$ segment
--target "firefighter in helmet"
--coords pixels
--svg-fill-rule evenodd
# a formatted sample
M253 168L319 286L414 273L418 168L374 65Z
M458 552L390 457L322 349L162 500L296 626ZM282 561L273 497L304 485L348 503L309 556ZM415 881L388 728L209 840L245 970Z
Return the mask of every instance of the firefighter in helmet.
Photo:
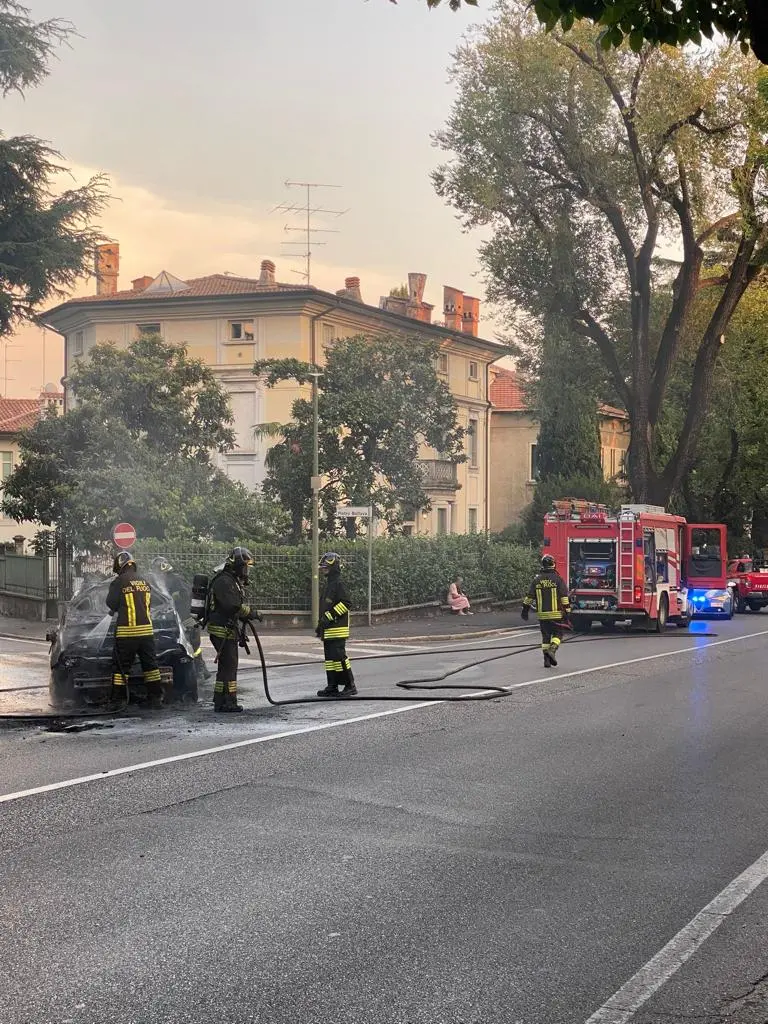
M521 616L527 622L531 606L535 604L542 636L542 649L545 667L556 666L558 649L562 641L561 633L563 624L569 624L570 603L566 583L556 570L555 559L550 555L544 555L541 560L541 569L535 576L524 599Z
M161 676L156 656L153 625L151 617L151 594L149 584L138 574L135 560L129 551L120 551L113 561L113 571L116 575L110 586L106 599L106 603L111 613L117 615L112 672L113 691L119 703L128 703L128 674L138 655L151 707L162 706Z
M320 697L349 697L357 694L351 663L346 651L346 641L350 633L349 622L350 598L341 577L341 567L340 556L334 552L326 552L320 560L319 570L324 580L324 585L320 603L320 615L315 633L323 641L327 686L316 693Z
M246 602L246 589L248 582L248 570L255 563L248 548L237 546L231 551L225 562L223 569L214 576L210 584L207 620L210 639L217 653L217 671L214 689L214 710L218 712L241 712L244 708L237 702L237 684L239 633L240 623L253 619L261 620L259 613Z

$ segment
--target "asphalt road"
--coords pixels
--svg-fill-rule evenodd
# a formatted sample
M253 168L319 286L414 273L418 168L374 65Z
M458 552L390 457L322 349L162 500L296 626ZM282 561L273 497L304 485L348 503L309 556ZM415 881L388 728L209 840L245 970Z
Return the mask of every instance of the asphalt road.
M355 661L360 693L394 695L393 679L436 674L518 645L513 657L489 662L452 677L464 686L510 686L510 695L481 703L412 705L360 701L268 709L252 672L244 689L250 713L222 722L204 707L185 716L135 716L111 729L72 734L6 727L0 739L0 1024L246 1024L359 1024L569 1024L700 1020L720 1022L754 1010L766 972L763 861L768 846L766 661L768 617L747 616L708 626L714 636L697 638L686 633L568 642L557 670L546 675L524 632L449 645L414 658L421 644L392 658ZM271 672L276 697L312 693L322 678L320 666L296 661ZM11 670L7 660L23 656L2 641L0 688L22 677L37 684L35 661ZM714 910L701 911L745 871L752 871ZM651 960L651 966L617 1003L609 1000ZM674 970L656 956L674 939ZM703 920L711 934L698 948Z

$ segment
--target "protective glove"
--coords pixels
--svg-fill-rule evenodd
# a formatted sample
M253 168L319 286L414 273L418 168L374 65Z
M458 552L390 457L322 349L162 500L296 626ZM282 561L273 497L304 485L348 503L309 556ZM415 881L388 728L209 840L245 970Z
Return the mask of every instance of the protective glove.
M259 623L263 622L263 617L255 608L249 614L248 618L252 620L256 619Z
M318 623L315 629L315 634L318 639L323 639L324 633L324 628L321 622Z
M529 605L524 605L521 610L521 617L524 621L528 621L530 610Z

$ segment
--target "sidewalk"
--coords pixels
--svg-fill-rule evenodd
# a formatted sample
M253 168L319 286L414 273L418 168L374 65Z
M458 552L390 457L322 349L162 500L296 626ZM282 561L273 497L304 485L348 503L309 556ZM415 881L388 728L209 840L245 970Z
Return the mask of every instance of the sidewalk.
M481 634L521 625L519 609L508 609L500 612L485 612L464 616L448 614L433 617L364 626L353 624L351 634L353 639L382 641L402 639L452 639ZM33 640L44 640L46 633L56 626L55 619L47 622L24 620L0 615L0 638L4 635ZM303 637L313 635L310 629L295 629L277 633L270 630L262 634L270 639Z

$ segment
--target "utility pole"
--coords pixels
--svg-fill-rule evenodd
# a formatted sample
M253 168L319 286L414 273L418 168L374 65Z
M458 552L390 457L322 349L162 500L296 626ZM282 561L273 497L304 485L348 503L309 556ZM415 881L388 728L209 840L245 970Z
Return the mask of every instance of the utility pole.
M341 188L342 186L330 184L287 180L284 185L288 188L300 188L306 191L306 203L288 202L279 204L270 212L302 217L303 223L301 227L288 224L283 228L286 233L297 233L304 236L305 248L303 252L286 252L285 255L304 260L305 271L293 271L303 278L307 284L311 284L312 257L314 248L328 243L316 240L315 236L321 233L340 233L335 229L313 227L313 217L318 214L327 216L340 217L349 211L328 209L321 206L313 206L313 191L317 189ZM296 247L296 242L290 241L282 244Z
M313 438L313 458L311 483L312 495L312 582L311 602L313 626L319 621L319 498L321 482L319 466L319 379L323 374L317 368L312 374Z

